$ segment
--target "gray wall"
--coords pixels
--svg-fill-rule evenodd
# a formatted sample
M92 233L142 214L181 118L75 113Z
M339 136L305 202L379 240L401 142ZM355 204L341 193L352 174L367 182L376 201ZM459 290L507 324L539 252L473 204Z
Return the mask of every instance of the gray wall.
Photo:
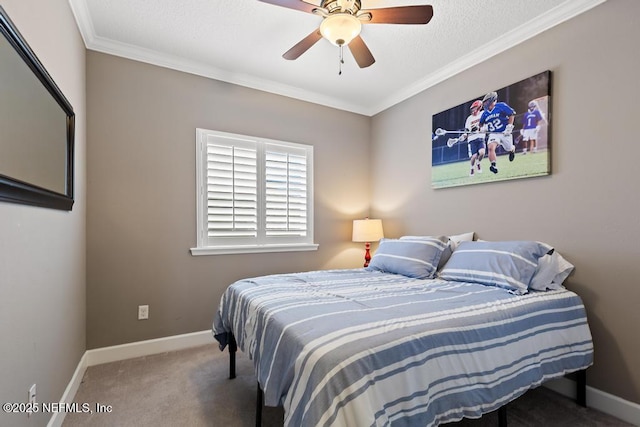
M458 75L374 117L372 123L372 212L385 221L385 232L390 236L408 233L453 234L475 230L483 240L532 239L545 241L555 246L577 269L566 285L582 297L586 305L595 345L595 364L588 372L588 384L633 402L640 402L640 342L637 328L640 323L640 201L637 190L640 150L635 129L640 90L637 79L640 62L638 53L640 3L635 0L610 0L602 5ZM430 116L494 89L502 87L547 69L553 72L552 174L547 177L438 190L430 189Z
M351 243L351 220L368 214L369 204L368 177L370 130L370 118L96 52L87 52L88 139L87 158L88 169L87 266L87 346L93 348L209 329L222 291L235 280L256 275L336 267L355 267L362 264L363 246ZM315 166L315 238L320 250L311 252L204 256L192 257L188 250L196 245L195 178L195 131L198 127L314 145ZM137 306L141 304L150 304L150 319L137 321Z
M39 402L54 402L60 399L85 349L85 143L85 48L66 0L41 1L37 0L3 0L2 5L74 108L76 115L75 187L76 201L72 212L64 212L47 209L0 203L0 337L0 402L25 402L30 384L37 383L37 398ZM6 414L0 411L0 425L7 426L45 425L51 414L38 413L29 418L24 414Z

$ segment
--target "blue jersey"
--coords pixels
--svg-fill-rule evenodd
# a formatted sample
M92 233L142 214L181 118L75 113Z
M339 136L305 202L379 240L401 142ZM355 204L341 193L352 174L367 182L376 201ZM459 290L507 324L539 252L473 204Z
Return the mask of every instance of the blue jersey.
M534 111L527 111L524 115L522 119L523 129L531 129L536 128L539 122L543 120L543 118L539 110L535 109Z
M500 133L504 131L507 124L509 124L509 117L515 115L515 110L514 110L504 102L498 102L491 111L485 110L480 119L480 126L486 124L489 132L494 133Z

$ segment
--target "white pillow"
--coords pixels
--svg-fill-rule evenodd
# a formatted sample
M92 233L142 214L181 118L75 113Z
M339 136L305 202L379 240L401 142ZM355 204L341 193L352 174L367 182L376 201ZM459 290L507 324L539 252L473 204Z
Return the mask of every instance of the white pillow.
M542 291L559 289L563 288L562 284L575 267L565 259L554 249L552 252L539 259L537 268L528 287L531 289Z
M462 241L473 241L474 239L474 232L469 232L461 234L449 236L450 240L450 244L452 249L453 252Z

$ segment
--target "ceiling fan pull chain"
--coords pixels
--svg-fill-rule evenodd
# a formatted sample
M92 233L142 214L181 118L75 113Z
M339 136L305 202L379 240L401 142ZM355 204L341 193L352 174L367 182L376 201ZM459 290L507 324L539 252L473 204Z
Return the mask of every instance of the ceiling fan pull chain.
M340 51L339 58L339 73L337 74L341 75L342 73L342 64L344 64L343 55L343 47L342 43L339 47Z

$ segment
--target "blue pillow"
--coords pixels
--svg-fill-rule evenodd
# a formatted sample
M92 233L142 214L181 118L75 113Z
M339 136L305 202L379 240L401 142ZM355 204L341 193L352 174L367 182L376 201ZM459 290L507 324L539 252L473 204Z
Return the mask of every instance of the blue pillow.
M529 284L538 266L538 260L549 252L549 247L539 242L531 241L504 241L500 242L461 242L460 244L442 270L439 277L445 280L471 282L503 288L515 294L523 294L527 292Z
M379 246L372 259L367 269L373 271L380 271L389 273L400 274L408 277L422 279L434 277L440 257L447 246L448 238L444 236L436 237L424 237L415 240L409 239L382 239Z
M456 249L460 242L465 241L473 241L475 232L468 232L462 234L446 236L448 241L448 242L439 261L437 270L441 270L442 268L448 260L452 252ZM426 238L431 238L431 236L402 236L399 240L418 240Z

